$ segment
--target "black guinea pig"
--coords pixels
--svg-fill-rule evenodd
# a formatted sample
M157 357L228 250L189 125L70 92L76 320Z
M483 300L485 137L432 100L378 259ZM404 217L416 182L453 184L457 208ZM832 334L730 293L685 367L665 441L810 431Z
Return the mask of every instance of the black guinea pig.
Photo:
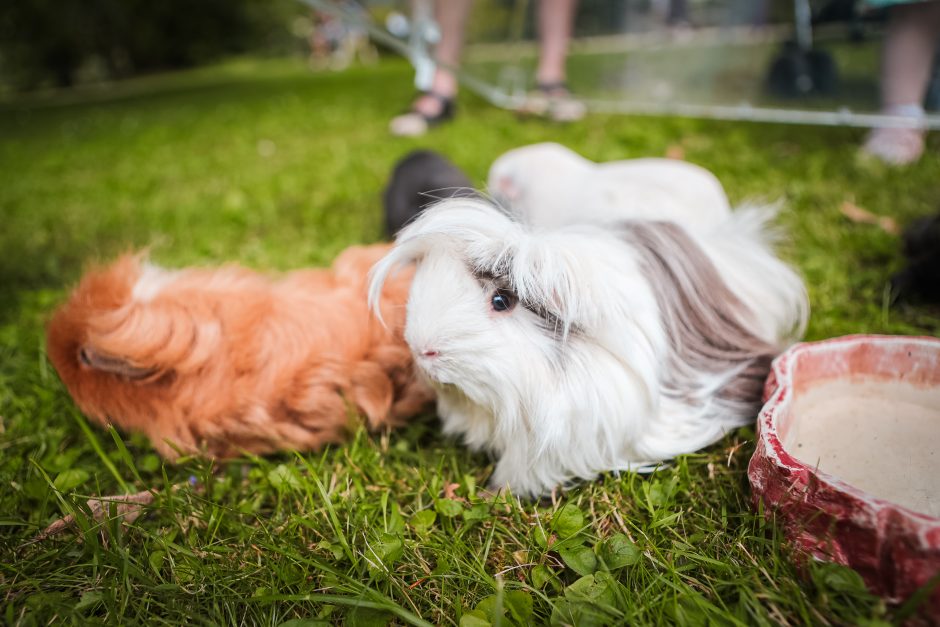
M398 231L411 221L427 206L437 200L461 196L468 197L476 195L470 180L463 172L443 156L431 150L415 150L399 160L394 167L383 197L387 238L394 238Z
M923 217L912 222L905 230L903 236L904 253L908 261L907 266L891 278L892 291L896 298L908 300L915 299L940 304L940 213L931 216Z

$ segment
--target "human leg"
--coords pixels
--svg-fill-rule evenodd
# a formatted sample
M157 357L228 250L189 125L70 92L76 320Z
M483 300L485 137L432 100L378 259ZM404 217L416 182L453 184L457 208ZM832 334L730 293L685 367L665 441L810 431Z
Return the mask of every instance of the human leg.
M540 0L538 12L539 48L539 61L536 73L537 91L529 99L524 109L529 112L547 116L557 121L571 121L581 119L586 111L584 104L573 98L567 86L567 76L566 65L568 49L572 33L577 0Z
M423 134L432 125L450 118L453 113L453 101L456 96L458 88L457 77L447 68L455 68L459 66L464 42L464 29L473 0L438 0L435 5L435 16L442 36L435 47L435 60L440 64L436 67L429 92L418 96L412 104L410 111L393 119L390 126L391 132L397 135L410 136Z
M881 76L882 110L887 114L908 116L915 120L923 116L922 104L930 78L935 49L940 38L940 2L933 1L900 5L892 7L882 55ZM900 165L915 162L923 152L925 131L918 127L908 128L877 128L870 133L862 150L891 164Z

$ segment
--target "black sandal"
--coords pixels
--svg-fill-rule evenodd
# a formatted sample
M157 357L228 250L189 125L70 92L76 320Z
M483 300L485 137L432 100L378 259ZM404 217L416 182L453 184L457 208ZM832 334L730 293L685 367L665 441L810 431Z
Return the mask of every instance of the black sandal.
M536 89L547 97L571 97L571 92L566 81L555 81L546 83L540 82L536 84Z
M416 136L423 135L431 128L452 119L456 111L455 98L444 96L432 91L425 91L418 94L418 98L425 96L431 97L439 102L442 108L436 115L428 115L416 110L413 106L408 111L393 118L390 123L390 132L397 136Z

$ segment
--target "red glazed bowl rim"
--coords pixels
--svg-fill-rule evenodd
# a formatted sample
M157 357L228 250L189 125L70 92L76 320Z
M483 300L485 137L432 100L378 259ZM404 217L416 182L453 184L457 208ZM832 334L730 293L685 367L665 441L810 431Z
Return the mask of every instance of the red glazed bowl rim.
M845 493L851 497L862 507L867 508L874 516L884 510L892 510L916 523L920 531L921 540L926 543L926 536L929 531L940 528L940 518L915 511L897 503L877 497L797 459L785 449L777 433L777 419L780 413L788 408L794 400L794 363L803 355L814 354L841 348L846 349L862 344L881 346L891 346L908 345L940 352L940 339L926 336L858 335L850 335L821 341L799 343L792 346L773 361L765 392L765 403L758 417L758 439L762 444L767 457L780 467L790 471L792 477L807 472L829 489Z

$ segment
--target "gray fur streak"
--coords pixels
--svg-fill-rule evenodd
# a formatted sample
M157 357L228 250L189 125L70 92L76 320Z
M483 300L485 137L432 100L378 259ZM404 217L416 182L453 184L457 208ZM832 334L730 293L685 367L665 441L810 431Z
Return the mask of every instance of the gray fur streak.
M672 222L629 221L624 226L623 237L638 253L642 269L653 290L670 343L663 392L669 396L689 403L709 392L701 389L701 373L732 375L721 389L713 391L726 408L741 411L758 410L766 377L772 360L778 351L775 346L759 338L749 326L754 314L730 289L706 254L683 228Z

